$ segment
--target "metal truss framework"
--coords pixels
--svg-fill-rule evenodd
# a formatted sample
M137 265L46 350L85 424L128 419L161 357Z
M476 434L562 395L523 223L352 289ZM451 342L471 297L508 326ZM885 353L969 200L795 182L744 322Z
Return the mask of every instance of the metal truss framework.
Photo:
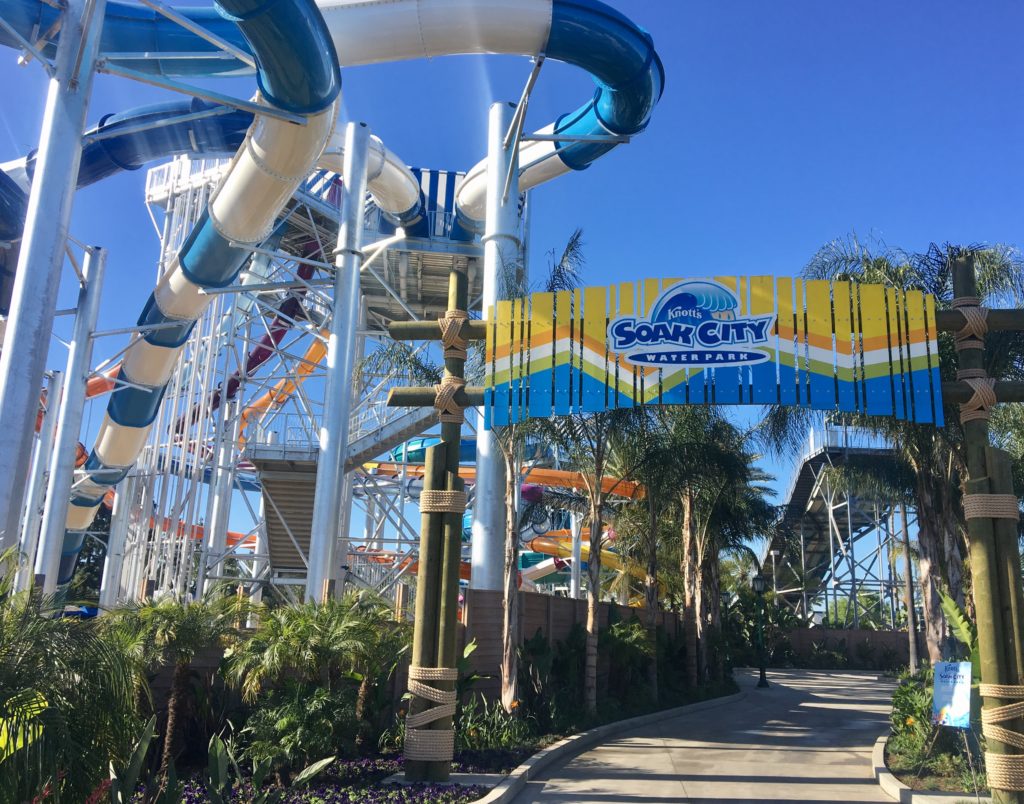
M309 178L284 211L277 236L256 252L236 284L217 293L184 348L140 460L118 489L111 534L112 571L104 586L104 605L149 594L199 594L209 584L230 581L258 599L268 586L285 599L297 600L308 570L311 516L319 434L324 412L326 335L334 307L332 257L337 238L340 177L320 171ZM348 583L390 594L414 567L418 545L417 477L376 475L361 465L433 425L431 412L386 407L388 388L409 378L360 375L353 389L347 471L335 553L339 558L329 575L339 591ZM365 258L362 275L357 354L361 357L374 342L387 342L386 324L395 319L430 319L447 308L447 275L453 264L466 270L473 299L481 295L480 245L448 240L453 211L429 210L428 237L401 241L378 207L368 202L364 223ZM156 274L158 281L204 209L227 161L180 158L149 171L145 200L162 245Z
M852 458L886 458L893 451L867 435L846 427L828 427L812 432L809 449L798 466L783 512L780 530L769 545L765 559L778 600L804 618L824 618L837 627L860 627L866 623L879 628L906 627L906 574L902 571L906 530L917 525L914 512L886 500L866 499L851 493L840 472L834 471ZM916 575L910 580L917 587Z

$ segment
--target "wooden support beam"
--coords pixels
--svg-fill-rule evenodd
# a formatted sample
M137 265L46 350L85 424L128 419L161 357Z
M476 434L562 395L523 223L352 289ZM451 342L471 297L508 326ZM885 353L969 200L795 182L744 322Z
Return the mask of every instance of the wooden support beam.
M424 321L396 321L389 324L388 329L389 335L395 340L403 341L410 340L440 340L440 328L436 320L426 320ZM462 337L468 340L484 340L486 335L486 322L479 320L468 320L463 323L461 333Z
M389 392L387 405L391 407L432 407L437 395L432 387L394 387ZM478 407L484 404L484 388L468 386L456 392L454 399L461 407Z
M1014 381L996 381L994 389L998 403L1005 403L1024 402L1024 382ZM947 381L942 383L942 391L943 401L947 404L965 403L972 397L973 391L967 383L962 381Z
M1024 309L990 309L987 314L987 324L990 331L1009 331L1024 330ZM964 328L965 320L961 311L957 309L936 310L935 318L938 331L943 332L954 332Z

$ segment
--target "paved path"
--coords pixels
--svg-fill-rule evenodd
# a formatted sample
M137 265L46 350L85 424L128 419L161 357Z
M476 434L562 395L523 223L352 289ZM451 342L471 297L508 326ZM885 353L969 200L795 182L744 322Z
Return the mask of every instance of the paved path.
M894 682L872 674L819 671L770 671L770 689L754 689L755 675L737 672L737 678L746 696L740 700L640 728L588 751L528 785L514 802L558 802L570 804L665 802L749 804L756 802L890 802L872 778L870 755L875 738L887 731L889 704Z

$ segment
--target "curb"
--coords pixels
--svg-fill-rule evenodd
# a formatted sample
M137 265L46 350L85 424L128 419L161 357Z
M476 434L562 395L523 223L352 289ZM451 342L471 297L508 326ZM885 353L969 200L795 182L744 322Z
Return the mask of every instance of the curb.
M885 734L876 740L872 752L873 775L884 793L892 799L903 804L952 804L957 801L974 802L979 800L971 793L934 792L915 791L897 779L888 769L885 763L885 749L889 736ZM980 802L992 802L991 796L980 796Z
M517 767L484 797L477 800L474 804L503 804L511 801L527 784L553 765L577 755L615 733L627 731L656 722L715 707L747 697L747 690L733 694L607 724L566 738L534 754Z

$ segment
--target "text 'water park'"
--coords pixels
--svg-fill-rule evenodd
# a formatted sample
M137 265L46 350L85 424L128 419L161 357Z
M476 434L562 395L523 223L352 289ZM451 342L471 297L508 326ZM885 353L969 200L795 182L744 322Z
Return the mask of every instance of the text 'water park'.
M1024 589L1019 541L1024 452L1024 257L1006 239L1019 217L1012 125L990 112L951 113L946 126L849 135L843 92L863 123L927 101L960 110L1014 67L976 59L953 79L933 42L954 33L1010 39L1024 12L1002 1L981 13L914 2L910 8L617 0L219 0L204 8L168 0L0 0L4 135L0 145L0 314L0 802L506 802L910 800L916 787L1002 802L1024 802ZM926 173L964 176L952 193L922 187L916 204L891 202ZM852 73L843 51L865 54Z

